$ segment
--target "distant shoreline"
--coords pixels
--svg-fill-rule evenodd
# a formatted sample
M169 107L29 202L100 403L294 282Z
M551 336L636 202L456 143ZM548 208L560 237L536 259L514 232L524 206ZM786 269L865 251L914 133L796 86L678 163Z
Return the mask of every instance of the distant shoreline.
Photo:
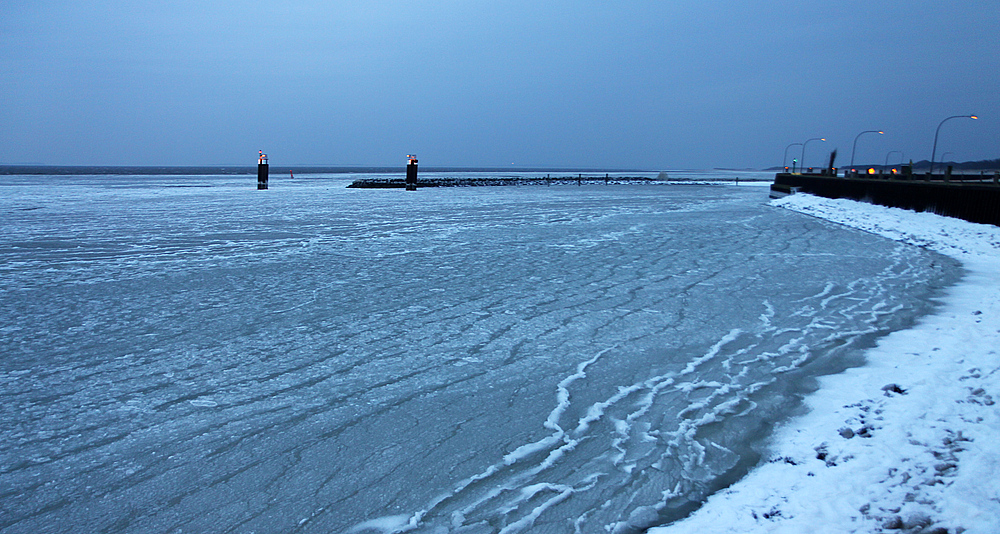
M257 175L257 166L64 166L42 165L0 165L0 175L190 175ZM405 165L392 167L378 166L291 166L270 165L269 170L272 175L291 173L313 174L405 174ZM526 167L522 168L478 167L421 167L420 172L507 172L588 173L629 173L660 172L634 169L603 169Z

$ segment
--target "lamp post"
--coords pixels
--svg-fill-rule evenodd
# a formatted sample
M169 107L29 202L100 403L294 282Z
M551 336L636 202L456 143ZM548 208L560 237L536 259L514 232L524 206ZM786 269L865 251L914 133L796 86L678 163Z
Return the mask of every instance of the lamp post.
M805 169L804 160L804 152L806 145L811 141L818 140L826 142L826 138L812 138L805 141L802 145L802 149L800 155L800 164L801 168Z
M936 130L934 140L932 151L932 157L930 162L930 166L929 173L933 175L933 170L936 153L936 146L939 132L941 127L946 121L957 118L969 118L975 120L979 118L975 115L960 115L958 116L951 116L944 119L940 122Z
M857 142L861 135L868 133L873 133L884 134L884 131L868 130L870 131L864 131L858 134L855 139L853 144L851 161L850 166L853 167L854 163L854 159L856 147Z
M787 160L787 154L789 149L793 146L802 145L802 143L793 143L789 145L788 145L785 150L783 159L783 163L782 168L787 168L785 164Z
M905 156L903 152L894 150L894 151L887 152L885 160L884 167L888 167L889 156L893 153L900 153L901 163L902 166L902 162L905 158Z

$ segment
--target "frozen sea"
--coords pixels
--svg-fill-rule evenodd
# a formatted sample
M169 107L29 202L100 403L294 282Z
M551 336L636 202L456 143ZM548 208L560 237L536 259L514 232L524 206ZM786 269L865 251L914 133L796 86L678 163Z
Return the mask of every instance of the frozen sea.
M766 188L725 185L607 185L361 190L344 187L356 176L302 175L293 179L272 178L270 191L257 191L251 176L6 176L0 194L0 533L120 532L361 533L373 532L540 533L636 532L685 517L711 493L747 474L774 425L803 409L798 397L816 387L816 377L861 364L863 350L932 311L935 297L961 275L958 262L939 254L768 205Z

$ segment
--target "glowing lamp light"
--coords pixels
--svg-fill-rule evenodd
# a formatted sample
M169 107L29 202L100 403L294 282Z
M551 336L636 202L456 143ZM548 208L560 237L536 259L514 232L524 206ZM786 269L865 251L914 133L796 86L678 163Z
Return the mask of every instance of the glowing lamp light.
M875 170L874 168L870 168L867 170L867 174L871 175L875 174Z
M972 119L978 119L978 116L973 115L969 117Z

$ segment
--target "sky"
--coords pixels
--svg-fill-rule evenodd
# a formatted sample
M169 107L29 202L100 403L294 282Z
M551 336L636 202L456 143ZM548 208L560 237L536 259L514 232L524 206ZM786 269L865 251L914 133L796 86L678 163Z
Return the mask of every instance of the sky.
M738 0L529 1L416 0L312 1L4 0L0 5L0 164L101 165L253 165L261 149L278 165L405 165L407 154L416 154L423 166L556 167L653 170L772 167L803 156L808 166L824 166L835 148L838 166L848 166L856 138L855 164L930 159L937 125L948 116L976 114L980 119L951 119L940 127L936 160L973 161L1000 157L1000 3L977 0L852 0L825 2Z

